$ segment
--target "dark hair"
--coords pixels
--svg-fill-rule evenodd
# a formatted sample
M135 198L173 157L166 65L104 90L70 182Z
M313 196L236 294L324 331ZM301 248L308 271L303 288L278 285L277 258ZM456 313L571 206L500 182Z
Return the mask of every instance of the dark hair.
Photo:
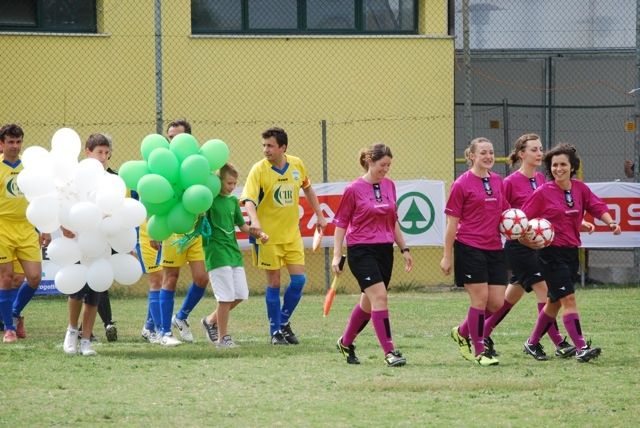
M232 177L237 179L239 174L237 170L234 166L233 164L227 162L226 164L222 166L219 170L218 176L222 179L223 179L225 175L228 175Z
M111 138L104 134L99 133L95 133L90 135L86 141L85 145L85 149L93 152L95 148L100 146L107 147L112 151L112 142Z
M182 119L178 119L173 121L169 123L167 127L168 132L169 128L182 126L187 134L191 134L192 131L190 123L185 119L183 117Z
M6 124L0 128L0 140L4 141L6 136L17 138L24 138L24 133L22 129L19 125L15 124Z
M544 162L546 170L547 175L551 180L553 177L551 170L552 162L552 157L560 155L565 155L568 157L571 167L570 177L574 176L579 168L581 163L580 159L577 155L576 149L574 145L567 143L563 142L558 144L544 155Z
M478 144L487 142L493 145L493 143L488 139L484 137L479 137L472 140L471 141L466 149L465 148L464 155L467 160L467 163L469 167L473 167L473 162L470 158L470 154L475 152Z
M366 172L368 169L368 161L375 162L381 159L386 156L392 158L393 156L389 147L382 143L377 143L365 149L362 149L359 156L359 160L360 164Z
M516 141L513 149L508 158L508 162L511 166L517 163L522 159L517 155L521 152L525 150L528 142L534 140L540 140L540 137L536 134L531 133L527 134L522 134Z
M262 132L261 136L263 139L267 139L273 137L276 141L279 147L281 147L284 145L288 146L288 137L286 132L282 128L276 127L272 127Z

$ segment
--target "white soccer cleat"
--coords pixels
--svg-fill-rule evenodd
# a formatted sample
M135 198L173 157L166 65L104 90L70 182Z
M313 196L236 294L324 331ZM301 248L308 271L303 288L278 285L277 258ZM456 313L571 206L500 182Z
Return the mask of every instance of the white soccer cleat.
M191 333L190 327L187 320L183 320L179 319L174 315L172 318L172 326L178 329L181 338L184 342L188 342L190 343L194 341L192 331Z
M176 338L170 333L168 333L163 335L160 341L160 345L167 347L174 347L182 344L182 342Z

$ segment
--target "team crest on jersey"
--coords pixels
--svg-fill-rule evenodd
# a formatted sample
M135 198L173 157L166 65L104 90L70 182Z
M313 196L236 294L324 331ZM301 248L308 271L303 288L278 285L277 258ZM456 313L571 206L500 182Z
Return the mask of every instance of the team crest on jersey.
M300 179L300 172L297 170L293 170L292 173L292 175L295 181L299 181Z
M294 190L293 189L293 185L289 184L282 184L276 188L273 194L273 197L275 205L283 207L293 205L294 201L293 194Z
M9 198L19 198L24 197L23 193L20 190L17 184L17 181L16 176L11 176L13 177L9 177L5 184L6 192L6 197Z

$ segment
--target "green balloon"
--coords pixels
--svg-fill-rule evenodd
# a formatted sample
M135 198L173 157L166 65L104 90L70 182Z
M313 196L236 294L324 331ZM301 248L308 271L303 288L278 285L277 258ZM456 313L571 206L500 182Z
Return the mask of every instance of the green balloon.
M213 139L204 143L200 149L200 154L204 156L208 161L210 165L211 170L216 170L220 168L228 161L229 155L229 149L225 142L219 139Z
M210 174L207 178L207 182L204 184L208 187L212 194L214 199L217 195L218 195L221 189L221 182L218 176L214 174Z
M166 215L159 215L157 214L150 217L147 223L147 230L149 235L153 240L160 241L167 239L171 236L172 232L168 225L168 219Z
M148 160L151 152L158 148L169 148L169 143L165 137L159 134L149 134L142 140L141 145L141 153L144 160Z
M198 142L195 137L190 134L182 133L175 136L171 141L169 147L171 151L175 154L180 163L188 157L193 154L197 154L199 150L199 146Z
M162 203L156 204L144 201L142 202L147 210L148 216L155 215L160 215L167 214L176 203L178 203L178 199L172 198L167 201Z
M157 174L151 174L144 175L138 182L137 191L140 196L141 201L159 204L167 201L173 197L174 193L172 186L167 179Z
M196 184L186 189L182 197L182 204L187 211L193 214L199 214L204 212L211 207L213 200L213 196L209 188L204 185Z
M190 156L182 161L180 168L180 182L185 189L195 184L205 184L210 173L211 175L209 163L205 157L201 155L196 154Z
M163 176L171 183L176 183L179 178L179 170L180 166L177 157L167 148L157 148L151 152L148 159L148 167L151 172Z
M168 224L170 230L175 233L182 234L186 233L194 229L196 219L196 215L191 213L186 210L182 203L177 203L171 210L167 216Z
M141 178L149 173L147 162L142 160L132 160L126 162L122 164L118 171L118 175L123 179L128 189L133 190L137 188L138 183Z

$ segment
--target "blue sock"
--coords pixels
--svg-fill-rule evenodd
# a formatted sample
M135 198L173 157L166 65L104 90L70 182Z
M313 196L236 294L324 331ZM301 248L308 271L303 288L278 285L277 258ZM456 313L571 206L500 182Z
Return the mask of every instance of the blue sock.
M280 329L281 321L280 296L280 288L266 287L265 297L267 312L268 317L270 325L270 334L272 335Z
M21 285L18 291L13 304L13 316L19 317L21 313L24 308L34 296L36 289L30 288L26 282Z
M152 317L150 308L148 306L148 310L146 320L144 326L144 328L152 332L155 331L155 325L154 325Z
M148 298L148 323L151 317L151 327L147 326L148 330L153 330L159 333L162 329L161 314L160 299L160 290L155 291L149 291Z
M171 320L173 312L175 293L175 291L161 289L159 293L159 303L161 315L161 327L162 334L166 334L171 332Z
M283 325L288 323L290 318L298 304L302 296L302 291L306 281L306 277L303 273L302 275L290 275L291 281L284 294L281 316L281 322Z
M195 307L201 299L205 293L205 289L198 286L194 283L192 283L188 290L187 294L183 302L182 306L180 310L176 316L178 319L185 320L188 318L189 314Z
M0 290L0 316L4 324L5 330L15 330L15 327L13 323L12 310L13 301L12 292L14 290L6 290L2 289L4 290Z

